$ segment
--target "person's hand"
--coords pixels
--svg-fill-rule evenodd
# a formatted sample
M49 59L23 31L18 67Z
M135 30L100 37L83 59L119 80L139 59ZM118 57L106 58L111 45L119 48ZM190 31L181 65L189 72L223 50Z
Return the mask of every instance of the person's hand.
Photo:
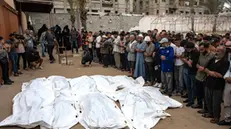
M187 61L188 66L191 67L192 67L192 61Z
M176 58L179 59L181 57L178 55L176 55Z
M229 78L225 78L226 82L230 84L231 84L231 77L227 77Z
M201 71L199 72L204 71L205 68L201 66L198 67L198 71Z
M155 57L156 52L153 52L152 56Z
M161 60L166 60L166 57L165 56L161 56Z
M145 51L144 54L145 56L149 56L148 55Z
M216 77L216 75L213 71L210 71L209 70L208 75L212 77Z

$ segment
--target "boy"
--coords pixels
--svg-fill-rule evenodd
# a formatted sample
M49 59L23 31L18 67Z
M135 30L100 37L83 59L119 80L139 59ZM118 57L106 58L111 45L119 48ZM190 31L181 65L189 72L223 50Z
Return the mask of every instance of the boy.
M161 46L160 52L161 64L161 69L162 73L161 71L162 84L164 85L165 89L163 93L167 93L171 98L172 95L173 85L172 80L173 82L173 69L174 63L173 65L174 61L174 50L170 45L170 43L167 38L163 38L160 42Z

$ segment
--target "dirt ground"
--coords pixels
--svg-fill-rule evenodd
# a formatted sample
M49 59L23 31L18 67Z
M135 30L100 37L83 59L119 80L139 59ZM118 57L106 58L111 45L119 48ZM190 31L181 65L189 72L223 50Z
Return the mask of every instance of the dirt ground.
M49 64L48 59L45 59L44 64L44 69L42 70L36 70L22 71L24 74L19 77L12 77L10 78L16 82L13 85L9 86L4 86L0 88L0 122L12 113L12 100L15 95L19 92L20 92L21 86L22 83L38 77L46 77L52 75L61 75L67 77L76 77L84 75L94 75L98 74L103 75L121 75L128 74L125 72L121 72L112 68L102 68L102 66L98 64L93 63L92 67L90 67L84 68L80 66L80 57L75 57L73 60L74 65L71 66L61 65L57 62L54 64ZM155 129L229 129L229 127L224 127L218 126L214 124L210 124L209 119L202 118L197 112L197 110L185 107L181 109L170 109L166 111L172 115L172 116L160 121L154 128ZM0 129L18 129L20 128L14 127L3 127ZM76 125L76 126L71 129L82 129L84 128L80 125ZM175 99L181 102L184 100L178 97Z

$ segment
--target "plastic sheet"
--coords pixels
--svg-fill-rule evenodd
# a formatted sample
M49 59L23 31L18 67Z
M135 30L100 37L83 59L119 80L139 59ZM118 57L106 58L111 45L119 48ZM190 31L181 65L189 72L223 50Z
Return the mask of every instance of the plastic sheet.
M126 76L106 76L96 75L94 76L84 76L70 79L60 76L51 76L47 78L39 78L23 83L21 92L16 95L13 100L13 114L1 122L0 126L20 126L26 128L32 128L39 125L43 129L69 129L79 123L86 128L89 129L97 128L102 129L106 128L109 129L116 129L123 128L127 126L130 128L145 129L149 129L157 124L160 119L161 119L171 115L163 111L170 107L173 108L182 107L182 104L168 97L162 95L157 88L149 87L143 87L144 83L144 78L138 78L135 80ZM118 100L119 101L121 108L118 107L114 101Z
M80 124L84 126L87 129L92 129L99 128L106 129L104 128L111 129L118 129L126 127L126 120L124 116L121 112L121 111L115 103L104 95L99 93L91 93L87 95L82 97L80 101L80 107L82 111L82 113L80 117Z

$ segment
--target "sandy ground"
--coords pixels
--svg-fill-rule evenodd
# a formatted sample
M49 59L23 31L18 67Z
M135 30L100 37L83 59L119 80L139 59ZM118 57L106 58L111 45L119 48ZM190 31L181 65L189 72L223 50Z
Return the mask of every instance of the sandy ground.
M61 75L67 77L76 77L84 75L93 75L97 74L106 75L121 75L128 74L125 72L121 72L112 68L102 68L102 66L98 64L93 63L92 67L84 68L80 66L80 57L75 57L73 60L74 65L72 66L61 65L57 63L55 64L49 64L48 60L46 59L45 58L44 65L44 69L42 70L37 70L23 71L24 74L19 77L11 77L11 79L15 81L14 85L8 86L4 86L0 88L0 122L12 113L12 100L15 95L19 92L20 92L21 86L22 83L38 77L46 77L52 75ZM166 111L172 115L172 116L163 120L162 120L153 128L156 129L229 129L229 127L221 127L214 124L210 124L209 119L202 118L194 109L183 107L185 108L179 109L171 109ZM80 125L76 125L76 126L71 129L82 129L84 128ZM16 127L2 127L2 129L19 129ZM174 98L182 103L183 99L179 98Z

